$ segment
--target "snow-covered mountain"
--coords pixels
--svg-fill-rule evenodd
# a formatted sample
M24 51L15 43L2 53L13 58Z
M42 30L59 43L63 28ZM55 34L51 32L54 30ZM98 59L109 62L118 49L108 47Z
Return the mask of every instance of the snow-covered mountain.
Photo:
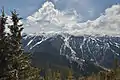
M96 65L103 66L109 68L113 66L114 57L118 57L116 58L120 59L120 37L115 37L105 36L101 37L89 36L88 35L84 36L76 36L78 37L71 35L67 34L63 34L59 35L60 34L50 35L44 35L46 34L40 35L28 35L24 34L23 39L23 41L24 47L26 51L35 52L40 52L52 54L56 55L61 55L65 56L71 61L75 61L79 64L82 65L85 61L89 61L95 63Z
M24 29L25 34L23 34L23 41L22 39L23 46L26 52L39 53L46 53L50 55L57 55L66 57L70 62L70 63L75 62L79 65L82 70L85 66L84 64L87 63L85 62L91 63L95 66L101 67L104 68L109 68L113 67L113 62L115 57L117 57L120 61L120 17L120 5L115 5L110 8L106 9L104 14L103 14L98 18L97 19L92 21L88 20L87 22L81 23L80 24L80 20L77 18L79 17L76 12L76 11L66 12L57 10L52 2L48 2L48 1L44 3L44 5L39 10L32 15L28 17L26 21L24 22L25 24L25 31ZM89 67L89 65L86 66Z

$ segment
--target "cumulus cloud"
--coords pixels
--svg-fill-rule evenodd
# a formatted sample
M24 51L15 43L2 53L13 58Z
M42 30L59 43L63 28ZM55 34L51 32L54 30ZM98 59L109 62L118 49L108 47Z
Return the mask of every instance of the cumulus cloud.
M77 19L77 13L75 11L71 12L60 12L59 10L55 9L54 5L50 2L46 2L42 7L43 8L41 8L31 16L28 17L27 20L26 26L29 26L25 28L29 29L30 30L25 30L27 31L31 31L30 29L33 28L34 25L34 28L36 28L36 30L40 30L36 32L42 31L45 32L55 32L68 31L68 29L72 28L73 25L76 25L78 20ZM31 25L32 27L30 27Z
M84 19L84 21L88 20L89 19L93 19L98 15L100 14L96 14L94 13L96 12L93 12L97 10L95 9L99 7L95 6L93 0L59 0L55 1L56 0L50 0L52 1L53 1L53 2L57 8L58 9L64 11L70 10L73 9L77 11L77 13L80 13L80 16L81 14ZM92 14L95 14L94 16L90 15Z
M73 13L66 12L62 12L54 8L56 7L51 3L53 2L47 2L41 7L43 8L41 8L31 16L28 17L26 23L25 28L25 32L30 33L35 33L33 32L42 33L40 32L49 33L67 33L78 36L81 35L102 35L119 36L120 34L120 5L114 5L110 8L106 9L104 14L103 14L98 18L97 19L92 21L88 20L88 21L83 23L79 23L78 19L78 15L77 15L76 11L71 12Z

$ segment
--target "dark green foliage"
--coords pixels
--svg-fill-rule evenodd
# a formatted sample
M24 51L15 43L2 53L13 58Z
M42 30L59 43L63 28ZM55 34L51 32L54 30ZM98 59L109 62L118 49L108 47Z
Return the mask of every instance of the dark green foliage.
M2 15L0 17L0 80L4 79L2 80L5 80L5 77L10 73L7 72L9 64L8 66L8 61L9 63L8 59L9 55L7 49L8 51L9 45L8 38L6 36L5 30L5 26L7 18L6 16L5 18L4 9L2 9ZM2 78L2 79L1 79L1 78Z
M5 18L4 9L1 10L2 14L0 17L0 38L3 38L5 35L5 31L4 33L5 29L5 26L7 18L6 16Z
M0 38L0 80L39 80L39 69L37 68L32 67L30 57L28 54L25 54L23 49L22 48L21 41L22 37L21 36L21 32L23 29L22 24L19 25L19 20L22 18L19 18L17 13L15 12L17 11L13 11L11 12L12 14L11 21L12 19L13 24L8 26L9 30L10 28L10 33L7 34L7 36L5 36L5 32L4 34L6 19L4 13L4 11L2 11L2 15L0 21L0 35L1 33Z

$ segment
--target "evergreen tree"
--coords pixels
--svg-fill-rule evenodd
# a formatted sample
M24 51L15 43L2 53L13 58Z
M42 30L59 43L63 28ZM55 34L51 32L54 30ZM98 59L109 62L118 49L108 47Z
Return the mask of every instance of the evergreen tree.
M99 72L99 80L105 80L106 75L105 72L101 72L103 71Z
M13 11L11 12L12 14L11 21L12 19L13 24L8 26L9 30L10 28L10 33L6 34L5 31L6 22L7 18L5 17L4 10L2 10L2 16L0 16L0 80L39 80L39 69L32 66L30 58L31 57L27 54L25 54L23 48L22 50L21 40L22 38L21 33L23 29L22 25L20 24L19 26L19 20L22 18L19 18L17 13L15 12L17 11Z
M7 18L6 16L5 18L4 8L1 10L2 14L0 17L0 39L5 37L5 26Z
M8 28L10 29L10 33L8 35L10 44L8 45L10 45L9 48L9 52L11 56L10 59L10 64L9 69L11 73L10 77L12 77L9 79L14 80L39 80L39 69L32 67L30 59L30 58L31 57L24 53L24 52L22 48L21 41L22 38L21 33L23 29L22 24L19 24L19 21L23 18L19 18L18 15L15 10L10 13L12 13L12 17L11 19L13 23L13 25L10 25Z
M115 74L117 74L117 70L119 67L119 61L115 55L114 57L114 70Z
M61 80L61 74L59 70L57 70L56 75L56 79L54 80Z
M67 80L73 80L73 73L71 68L69 71Z
M5 17L4 9L2 9L2 15L0 17L0 80L7 80L8 76L6 75L9 75L8 69L9 65L8 66L9 61L8 60L9 54L7 50L8 50L9 46L8 42L9 44L8 39L5 32L5 26L7 18L8 17Z

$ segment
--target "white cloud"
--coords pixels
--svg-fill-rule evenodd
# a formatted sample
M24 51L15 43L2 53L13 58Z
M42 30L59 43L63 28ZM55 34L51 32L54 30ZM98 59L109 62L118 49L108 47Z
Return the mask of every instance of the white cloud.
M68 29L72 28L72 26L77 24L77 19L75 15L72 14L76 14L75 11L72 13L60 12L59 10L55 9L53 4L51 2L47 2L41 7L43 8L41 8L35 13L31 16L30 15L27 19L27 26L29 26L26 28L30 30L26 30L29 31L31 31L30 28L34 28L33 27L29 27L30 26L35 26L38 31L37 27L38 29L39 27L39 31L36 32L42 31L49 32L61 32L62 30L65 31L67 30L68 32ZM67 27L65 26L69 26L69 28Z
M56 9L55 9L54 5L50 2L46 2L42 7L43 8L41 8L31 16L28 17L26 23L25 32L32 33L36 32L40 33L38 32L51 33L63 33L61 32L68 33L74 35L102 35L119 36L120 34L120 5L113 5L112 7L105 10L105 13L95 20L94 21L90 21L90 20L86 22L82 23L78 23L77 15L74 10L73 14L70 14L66 12L62 12Z
M93 9L95 10L93 11L92 12L93 15L94 11L96 11L97 5L96 7L93 3L93 0L59 0L55 2L56 1L52 0L57 8L58 9L64 11L71 9L73 9L77 11L78 14L79 12L82 16L83 18L84 16L84 21L88 20L89 19L95 19L96 16L100 14L96 14L93 16L91 16L91 13L88 11L91 11Z

